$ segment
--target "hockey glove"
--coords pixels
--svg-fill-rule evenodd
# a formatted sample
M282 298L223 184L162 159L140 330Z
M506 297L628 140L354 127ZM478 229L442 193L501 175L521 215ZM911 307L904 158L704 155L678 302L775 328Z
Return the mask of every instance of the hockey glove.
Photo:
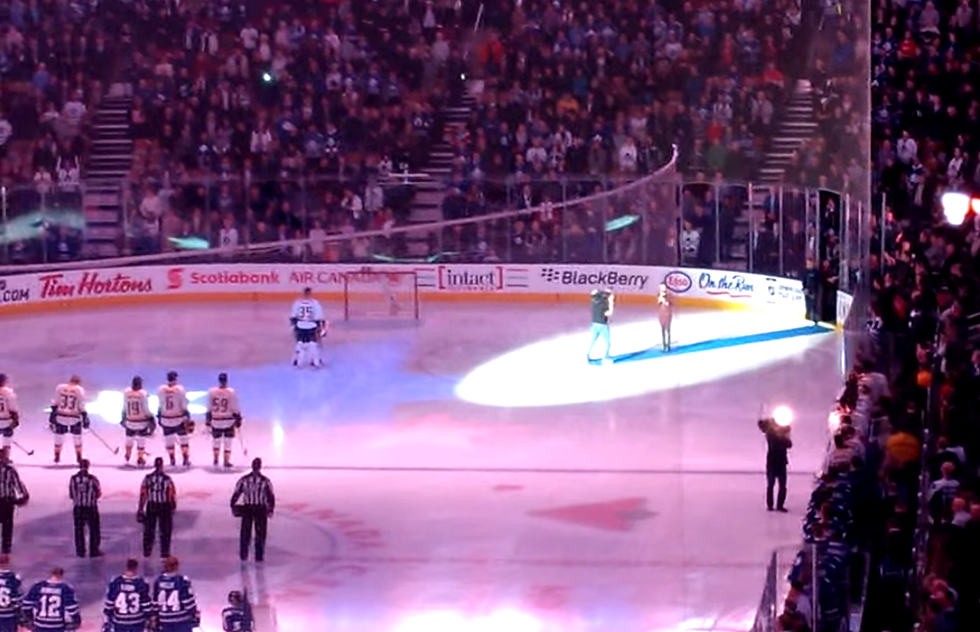
M14 502L15 506L21 507L27 505L29 502L30 498L29 494L25 494Z
M146 518L145 513L144 511L140 510L139 510L136 515L136 521L139 523L144 523Z
M11 429L16 429L20 424L19 413L16 411L11 411L10 416L11 414L11 426L10 424Z
M53 425L56 423L57 411L57 410L53 405L50 410L49 419L49 424Z
M236 414L235 416L234 414L234 427L239 429L242 425L242 417L240 414Z
M90 421L88 415L86 411L83 411L81 415L81 419L82 427L87 430L90 426Z
M144 432L145 436L152 436L155 432L157 426L155 421L151 416L148 419L149 424Z
M195 422L189 419L183 422L184 430L186 434L191 435L195 432L196 426Z
M207 427L211 427L212 423L212 416L211 412L207 412L206 415L206 425Z

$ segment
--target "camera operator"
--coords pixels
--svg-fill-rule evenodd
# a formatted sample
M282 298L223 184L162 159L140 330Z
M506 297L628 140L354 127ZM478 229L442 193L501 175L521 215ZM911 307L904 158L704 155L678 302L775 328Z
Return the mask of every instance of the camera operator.
M787 512L784 506L786 494L788 451L792 446L792 442L790 438L790 427L777 424L775 420L771 418L758 420L758 428L765 434L767 442L766 472L767 480L767 488L766 499L768 511L774 511L773 486L778 482L779 487L774 510L781 512Z

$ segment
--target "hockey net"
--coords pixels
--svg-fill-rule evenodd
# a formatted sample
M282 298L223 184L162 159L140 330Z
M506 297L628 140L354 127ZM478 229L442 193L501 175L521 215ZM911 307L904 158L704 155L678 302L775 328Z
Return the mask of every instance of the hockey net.
M385 319L418 320L420 316L418 284L416 271L396 271L363 270L343 274L344 294L344 321L367 319Z

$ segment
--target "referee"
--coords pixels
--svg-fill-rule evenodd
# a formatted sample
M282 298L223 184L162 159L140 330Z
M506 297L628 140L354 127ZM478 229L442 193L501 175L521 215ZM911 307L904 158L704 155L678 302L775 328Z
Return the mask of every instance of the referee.
M85 530L87 525L89 538L89 554L93 557L98 557L102 555L100 548L101 535L98 502L102 494L99 479L89 472L89 459L82 459L79 471L71 477L69 484L69 496L73 503L73 512L76 555L80 557L86 557L85 538Z
M259 457L252 460L252 471L238 480L230 501L233 515L241 518L240 541L240 560L247 561L253 527L255 532L255 562L263 562L264 552L267 533L268 518L272 516L275 505L275 497L271 480L261 473L262 461ZM239 498L243 504L238 505Z
M9 459L5 453L0 453L0 554L10 554L12 545L14 507L26 505L29 500L29 495L16 470L11 464Z
M176 508L176 491L172 478L163 471L164 461L162 457L157 457L154 461L154 471L145 476L141 485L137 520L143 523L143 539L144 557L151 557L157 525L159 522L160 534L160 553L162 558L169 558L173 525L173 515Z

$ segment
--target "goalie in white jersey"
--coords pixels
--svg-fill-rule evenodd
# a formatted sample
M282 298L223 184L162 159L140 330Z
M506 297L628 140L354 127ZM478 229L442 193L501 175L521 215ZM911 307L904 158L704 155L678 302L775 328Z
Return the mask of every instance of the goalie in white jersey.
M14 430L20 423L19 412L16 395L12 387L8 386L8 377L4 374L0 374L0 443L4 457L9 459Z
M144 389L141 377L135 376L132 380L131 387L124 392L122 417L121 422L125 430L125 460L128 465L130 461L134 444L137 448L137 465L141 467L146 464L146 438L152 435L156 426L154 418L149 409L148 395Z
M89 428L89 420L85 409L86 401L85 392L81 385L81 379L77 376L72 376L68 383L61 384L57 387L54 400L50 409L49 424L51 430L54 435L54 463L60 463L61 453L65 435L71 433L76 453L76 460L80 463L82 459L82 428Z
M323 309L319 302L312 298L312 290L306 287L303 291L303 297L295 301L292 308L290 319L296 338L296 346L293 361L293 366L304 366L308 363L315 367L322 367L323 364L320 355L319 341L326 326Z
M236 432L242 425L242 417L239 406L237 394L234 390L228 386L228 377L225 372L218 375L218 386L210 389L208 395L207 426L211 429L213 454L213 466L219 466L219 456L223 446L224 456L223 466L227 468L232 467L231 459L232 445Z
M158 392L159 406L157 415L162 431L166 450L168 454L171 466L176 465L175 451L176 443L180 444L182 455L182 464L186 467L190 467L190 456L189 441L194 429L194 423L191 419L188 410L188 402L185 390L178 382L178 374L174 370L167 373L167 384L160 387Z

